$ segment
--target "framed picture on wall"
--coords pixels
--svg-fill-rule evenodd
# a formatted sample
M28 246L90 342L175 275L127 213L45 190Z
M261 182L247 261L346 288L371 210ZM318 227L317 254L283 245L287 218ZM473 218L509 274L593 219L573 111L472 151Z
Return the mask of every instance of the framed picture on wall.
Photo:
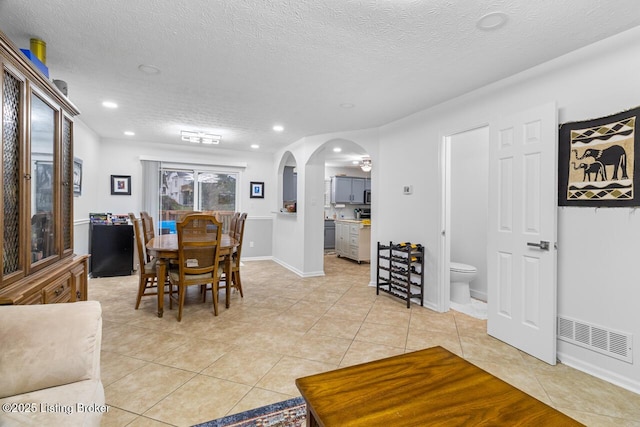
M264 198L264 182L251 182L250 185L250 198Z
M81 196L82 180L82 170L83 160L74 157L73 164L73 189L74 195Z
M111 175L111 195L131 195L131 176L115 175Z

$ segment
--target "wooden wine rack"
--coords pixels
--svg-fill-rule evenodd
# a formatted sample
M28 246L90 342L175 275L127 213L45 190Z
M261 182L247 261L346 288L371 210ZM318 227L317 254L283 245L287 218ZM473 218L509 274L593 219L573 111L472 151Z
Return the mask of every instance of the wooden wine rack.
M419 299L421 305L423 305L424 299L424 247L419 244L414 244L407 242L395 244L391 241L388 246L377 242L377 287L376 292L379 296L380 291L390 294L406 301L407 308L410 308L411 298Z

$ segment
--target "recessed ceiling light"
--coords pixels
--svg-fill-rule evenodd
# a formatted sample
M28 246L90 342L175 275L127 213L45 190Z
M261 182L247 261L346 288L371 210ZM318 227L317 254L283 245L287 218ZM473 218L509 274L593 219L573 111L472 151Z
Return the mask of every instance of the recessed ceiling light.
M161 72L159 68L155 66L146 64L143 64L139 65L138 70L143 73L149 75L156 75L161 73L159 72Z
M118 107L117 103L110 101L104 101L102 104L105 108L114 109L118 108Z
M344 103L340 104L340 107L346 109L350 109L355 107L355 104L351 103Z
M487 14L480 18L477 23L477 27L482 30L488 31L497 29L503 26L507 21L508 17L505 13L499 12L493 12L488 14Z
M258 149L260 146L257 144L253 144L252 143L251 148L256 149Z
M334 149L333 147L333 152L340 152L343 150L339 147L335 147Z
M281 125L274 125L273 128L274 131L278 132L282 132L284 129L285 128Z
M135 133L131 131L126 131L123 133L127 136L135 136Z

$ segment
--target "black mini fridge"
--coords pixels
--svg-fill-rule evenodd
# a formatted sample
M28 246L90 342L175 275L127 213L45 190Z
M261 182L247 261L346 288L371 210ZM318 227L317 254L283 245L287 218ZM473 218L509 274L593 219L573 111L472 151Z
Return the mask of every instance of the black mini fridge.
M92 277L99 277L122 276L132 274L133 267L134 233L132 225L112 225L92 224L90 228L90 271Z

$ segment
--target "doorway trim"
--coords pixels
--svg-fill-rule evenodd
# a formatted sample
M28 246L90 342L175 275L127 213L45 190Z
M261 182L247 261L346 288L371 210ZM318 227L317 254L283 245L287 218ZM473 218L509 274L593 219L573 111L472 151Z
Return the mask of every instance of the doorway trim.
M464 127L458 130L442 133L440 139L440 177L441 181L440 202L440 231L439 248L440 270L438 276L438 294L436 310L442 312L450 311L450 269L451 231L450 227L451 221L451 145L453 137L457 135L489 127L489 122L484 122L479 124Z

